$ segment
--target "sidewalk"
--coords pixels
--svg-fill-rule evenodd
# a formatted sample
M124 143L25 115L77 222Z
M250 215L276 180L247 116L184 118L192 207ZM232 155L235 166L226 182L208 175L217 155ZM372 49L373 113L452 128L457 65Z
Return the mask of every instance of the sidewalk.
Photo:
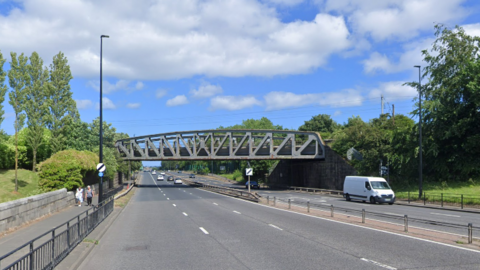
M85 201L81 207L74 205L55 213L48 215L21 227L11 232L2 234L0 237L0 257L28 242L49 231L54 228L63 224L72 219L80 214L92 209L92 207L88 207ZM94 196L92 204L97 205L98 201L98 196Z

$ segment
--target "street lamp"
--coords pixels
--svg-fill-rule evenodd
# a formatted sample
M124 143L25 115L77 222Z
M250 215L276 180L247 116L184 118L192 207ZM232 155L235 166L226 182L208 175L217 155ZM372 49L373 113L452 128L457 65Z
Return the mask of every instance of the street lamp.
M423 169L422 162L422 119L421 98L421 67L420 65L416 65L413 67L418 68L419 74L418 93L419 91L419 198L423 197L422 196L423 191L422 182Z
M107 35L101 35L100 40L101 40L100 53L100 125L99 138L100 142L99 149L99 163L103 163L103 126L102 107L102 82L103 78L102 73L102 56L103 38L109 38L109 36ZM103 200L103 177L100 177L99 193L99 197L98 201L99 205Z

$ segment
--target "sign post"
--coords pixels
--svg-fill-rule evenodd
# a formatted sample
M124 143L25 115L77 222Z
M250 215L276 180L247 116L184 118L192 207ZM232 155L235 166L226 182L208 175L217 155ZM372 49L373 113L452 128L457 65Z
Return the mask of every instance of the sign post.
M249 194L251 192L250 181L250 176L254 175L253 174L253 169L251 168L247 168L246 170L246 174L248 177L248 190Z
M103 176L106 169L106 167L103 163L99 163L96 168L99 173L100 180L99 189L99 193L98 204L100 204L103 200Z

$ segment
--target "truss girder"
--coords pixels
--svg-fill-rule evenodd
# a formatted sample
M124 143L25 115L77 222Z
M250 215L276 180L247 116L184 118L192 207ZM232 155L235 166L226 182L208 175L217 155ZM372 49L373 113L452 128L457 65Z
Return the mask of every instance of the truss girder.
M147 161L164 160L244 160L279 159L325 159L325 148L324 143L319 133L313 132L267 130L199 130L195 131L176 132L141 136L119 140L115 144L123 160L143 160Z

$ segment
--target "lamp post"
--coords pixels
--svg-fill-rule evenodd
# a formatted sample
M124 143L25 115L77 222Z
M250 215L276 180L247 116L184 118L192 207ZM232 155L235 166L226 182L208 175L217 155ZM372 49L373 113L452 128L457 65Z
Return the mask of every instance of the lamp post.
M101 41L100 48L100 107L99 105L100 111L100 121L99 142L100 140L99 149L99 163L103 163L103 126L102 105L102 82L103 78L102 73L102 56L103 38L109 38L109 36L107 35L101 35L100 40ZM99 197L98 201L99 205L103 200L103 177L100 177L99 193Z
M416 65L413 67L418 68L419 74L418 93L419 91L419 198L423 197L422 196L423 191L422 182L423 169L422 162L422 119L421 98L421 67L420 65Z

